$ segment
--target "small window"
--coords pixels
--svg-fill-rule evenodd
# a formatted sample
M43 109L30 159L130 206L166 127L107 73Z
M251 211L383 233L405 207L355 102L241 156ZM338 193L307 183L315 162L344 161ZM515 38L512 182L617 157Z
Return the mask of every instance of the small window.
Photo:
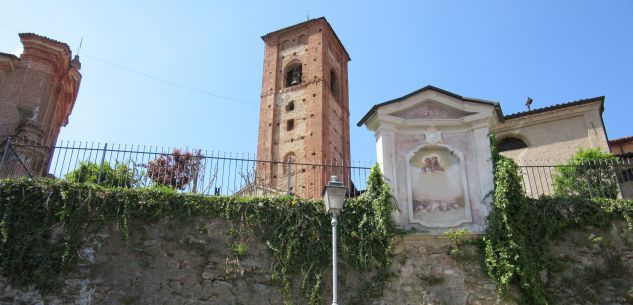
M301 63L294 63L296 64L289 65L286 72L285 86L288 87L296 85L301 83L302 81L302 68Z
M336 74L332 69L330 72L330 89L333 95L337 97L338 97L338 81L336 75Z
M295 110L294 109L294 101L290 101L285 107L285 109L287 112Z
M294 119L291 119L287 120L287 131L290 131L294 129Z
M527 146L523 140L513 137L509 137L503 139L499 141L498 146L498 151L500 152L519 149L524 148L528 147Z
M302 34L304 35L300 35L298 38L298 43L301 44L305 44L307 43L307 39L306 35Z

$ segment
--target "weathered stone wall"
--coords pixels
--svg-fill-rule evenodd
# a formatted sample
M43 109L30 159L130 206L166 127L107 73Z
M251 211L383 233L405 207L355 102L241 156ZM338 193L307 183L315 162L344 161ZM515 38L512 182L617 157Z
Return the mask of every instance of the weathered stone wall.
M198 219L189 223L165 222L157 224L136 223L131 225L132 233L127 241L119 230L110 227L88 235L79 253L79 263L65 279L62 289L51 295L43 296L36 290L10 287L4 279L0 280L0 304L249 304L283 304L278 284L269 278L272 262L267 247L258 241L242 239L239 227L233 227L223 221ZM394 253L393 276L386 286L382 297L365 303L377 305L430 304L459 305L516 304L520 294L516 288L511 289L509 298L501 299L496 292L496 286L484 273L475 235L453 254L449 254L451 242L444 236L412 234L401 239ZM633 239L622 223L606 231L591 228L566 234L561 240L553 243L551 262L555 270L542 273L556 299L554 304L633 304ZM345 278L340 279L340 304L348 304L358 291L358 275L343 271ZM301 283L297 277L292 291L294 304L308 304L299 290ZM241 257L236 259L233 247L237 242L247 244L246 253ZM325 274L325 304L330 302L330 274Z
M550 293L556 296L556 304L633 304L633 233L629 230L624 222L614 223L608 230L602 230L590 227L568 233L562 238L552 243L552 256L546 259L554 267L549 271L542 271L541 276L548 284Z
M454 255L449 254L451 244L447 237L417 234L405 236L396 249L395 263L392 267L395 277L385 288L383 299L374 303L383 305L410 304L438 304L451 305L516 304L512 302L500 300L496 290L496 286L485 274L482 269L482 258L478 251L478 246L472 242L460 247ZM474 240L475 236L471 236L470 240Z

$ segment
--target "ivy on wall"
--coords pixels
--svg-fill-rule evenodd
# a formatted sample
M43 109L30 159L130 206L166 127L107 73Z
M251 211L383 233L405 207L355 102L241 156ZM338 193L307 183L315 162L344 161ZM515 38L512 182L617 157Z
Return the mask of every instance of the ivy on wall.
M495 188L493 196L494 206L488 217L488 226L483 243L487 274L496 282L500 293L505 293L511 283L517 282L523 294L522 304L553 304L539 273L547 269L548 247L549 242L568 230L589 225L604 228L617 219L622 219L628 222L629 230L633 229L633 201L610 199L590 199L586 197L545 197L537 200L525 197L517 165L510 159L499 155L495 148L493 135L492 153L493 152Z
M221 196L204 196L180 193L166 189L142 189L104 188L94 185L55 180L0 180L0 274L8 279L12 284L21 286L34 285L43 292L51 292L63 282L63 275L74 266L82 237L104 225L116 225L124 235L134 234L128 225L132 219L154 222L164 218L187 220L193 217L224 218L235 224L248 227L247 232L266 244L271 251L274 263L271 278L278 281L286 300L290 303L291 277L300 273L303 279L302 289L310 304L323 304L323 274L331 268L331 222L320 200L306 200L288 196L257 198L244 198ZM369 176L366 193L348 201L339 218L339 230L340 264L345 268L368 274L364 287L371 287L373 291L382 291L390 263L395 234L399 233L391 216L396 207L389 194L389 187L383 182L379 167L373 167ZM366 290L361 289L356 302L362 305Z

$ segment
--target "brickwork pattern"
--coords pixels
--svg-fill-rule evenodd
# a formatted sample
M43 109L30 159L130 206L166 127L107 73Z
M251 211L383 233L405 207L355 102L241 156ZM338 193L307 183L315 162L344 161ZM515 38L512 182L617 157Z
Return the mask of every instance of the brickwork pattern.
M66 125L76 100L81 80L81 75L79 71L81 66L78 56L72 58L70 48L66 44L41 36L29 33L21 33L20 37L24 50L20 57L8 54L0 53L0 142L4 143L7 138L11 137L16 140L35 142L49 147L55 144L61 127ZM33 170L37 175L46 174L48 163L39 159L50 157L39 154L34 154L26 157L39 166Z
M323 17L264 36L265 47L258 142L258 160L287 161L291 155L293 161L316 164L345 164L350 160L349 139L349 111L347 69L348 56L329 25ZM269 164L258 167L258 179L267 183L273 188L283 190L287 189L287 170L282 164ZM308 176L319 176L317 179L292 187L295 194L306 197L312 197L320 192L311 191L322 189L331 174L315 168L308 169ZM301 65L301 83L287 87L288 69ZM342 172L338 174L346 182L349 178L349 172ZM331 79L333 75L336 80L334 86Z

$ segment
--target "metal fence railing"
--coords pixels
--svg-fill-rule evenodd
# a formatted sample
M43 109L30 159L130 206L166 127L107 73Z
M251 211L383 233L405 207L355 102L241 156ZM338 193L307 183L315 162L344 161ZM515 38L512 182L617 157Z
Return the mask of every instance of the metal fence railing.
M323 189L331 175L337 175L348 189L347 193L349 197L359 195L365 188L371 164L367 162L349 162L327 163L308 160L290 160L283 162L272 160L258 160L254 154L231 153L193 149L172 149L163 147L86 142L61 141L55 146L45 146L30 142L9 139L4 144L0 161L0 178L29 176L30 177L52 177L79 182L91 182L106 186L138 188L163 186L170 187L182 192L189 192L210 195L236 195L240 196L282 194L291 194L307 198L320 198Z
M35 143L8 139L0 148L0 178L14 177L51 177L80 182L90 182L102 185L134 188L164 186L173 188L179 191L211 195L264 196L274 194L291 194L306 198L320 198L323 189L332 174L338 176L347 188L347 195L352 198L365 190L371 162L350 162L328 163L306 160L289 160L285 162L270 160L258 160L255 155L200 150L174 149L153 146L125 145L104 143L60 141L57 146L46 146ZM524 192L531 198L560 195L633 199L633 160L629 158L614 157L609 159L579 161L575 163L557 164L545 162L520 163L519 168Z
M523 187L527 196L534 198L557 195L568 196L581 196L593 198L616 198L633 199L633 160L626 158L613 157L608 159L588 160L551 165L551 163L543 162L524 163L519 166Z

